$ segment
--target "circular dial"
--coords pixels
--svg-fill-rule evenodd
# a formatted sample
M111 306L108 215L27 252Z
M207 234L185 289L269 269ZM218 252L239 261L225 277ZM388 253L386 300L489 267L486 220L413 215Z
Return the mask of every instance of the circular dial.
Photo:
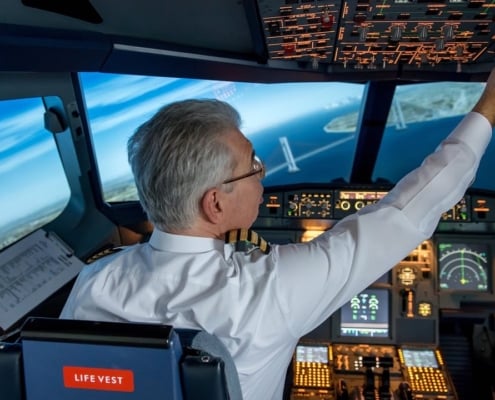
M488 289L488 281L487 276L488 266L487 245L481 244L449 243L442 243L438 245L439 251L439 283L441 289L479 291L484 291Z

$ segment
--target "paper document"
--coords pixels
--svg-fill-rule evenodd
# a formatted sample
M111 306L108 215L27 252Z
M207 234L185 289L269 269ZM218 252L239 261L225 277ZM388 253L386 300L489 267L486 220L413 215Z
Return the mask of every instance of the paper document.
M13 325L34 308L77 275L85 264L72 254L72 250L55 235L40 229L4 250L0 254L0 328L6 330Z

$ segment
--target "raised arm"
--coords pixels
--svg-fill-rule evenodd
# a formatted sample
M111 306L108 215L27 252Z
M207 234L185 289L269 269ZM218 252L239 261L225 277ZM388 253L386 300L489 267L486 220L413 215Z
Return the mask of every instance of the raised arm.
M380 202L362 209L357 213L342 220L331 229L308 244L274 246L273 253L282 267L279 273L280 287L285 289L281 296L282 309L290 310L289 326L294 333L305 333L315 327L353 296L395 265L420 243L432 235L442 214L458 202L473 181L481 159L491 139L495 118L495 72L491 72L486 87L478 102L459 124L419 166L404 177ZM300 297L300 293L304 293L304 302Z
M473 108L473 111L481 114L486 117L492 126L495 126L495 69L493 69L490 74L487 80L486 86L480 98Z

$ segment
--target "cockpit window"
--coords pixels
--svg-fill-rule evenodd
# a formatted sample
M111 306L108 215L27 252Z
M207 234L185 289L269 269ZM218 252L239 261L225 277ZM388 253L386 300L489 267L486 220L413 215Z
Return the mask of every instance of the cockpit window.
M403 85L396 88L386 127L377 160L372 180L382 180L394 183L412 169L419 165L426 156L431 153L458 123L472 108L480 96L485 84L477 82L437 82ZM472 187L495 190L495 181L488 173L494 169L483 164L495 162L495 156L486 155L482 161L482 165ZM495 149L492 142L486 152L495 155Z
M350 175L353 151L356 143L356 125L365 86L360 84L330 82L267 84L121 75L94 73L82 73L80 77L87 106L94 148L104 194L104 200L109 202L116 201L137 200L136 191L127 161L126 142L135 129L165 104L188 98L215 98L229 102L240 112L243 121L242 130L253 144L257 154L266 163L267 173L263 183L267 186L295 183L324 183L339 179L347 180Z
M354 83L322 82L286 83L270 84L96 73L81 73L80 78L86 103L93 145L105 201L110 203L139 199L127 160L126 141L141 124L165 104L188 98L215 98L229 102L240 112L243 122L242 129L253 144L257 154L266 164L266 175L263 182L266 187L293 184L349 182L357 140L360 114L366 85ZM374 171L371 176L372 182L395 184L404 175L420 164L426 155L430 153L472 107L483 89L485 83L473 82L434 82L397 85ZM495 190L495 181L482 172L493 170L482 166L473 187ZM482 164L495 159L494 143L487 149L494 157L484 157Z
M44 116L45 110L41 98L26 98L22 99L0 101L0 207L0 249L23 237L56 218L63 210L69 199L70 191L53 136L50 132L44 128Z

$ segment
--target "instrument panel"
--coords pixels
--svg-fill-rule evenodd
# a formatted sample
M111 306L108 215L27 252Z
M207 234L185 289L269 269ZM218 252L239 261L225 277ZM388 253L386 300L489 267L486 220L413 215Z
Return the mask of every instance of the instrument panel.
M398 290L399 313L406 319L419 317L425 319L434 318L440 309L460 309L465 302L476 302L495 301L493 290L495 267L493 256L495 252L495 195L489 192L483 192L469 189L460 201L442 215L433 237L422 243L392 269L392 278L386 281ZM308 241L330 228L339 220L355 213L367 206L375 204L388 194L391 187L366 185L344 185L334 186L321 185L270 187L265 189L264 200L260 207L259 216L252 227L270 243L294 243ZM425 326L424 332L431 332L431 326ZM409 334L406 328L404 335Z
M290 60L307 63L310 68L318 70L320 63L347 68L373 70L390 70L399 67L413 69L430 69L450 63L460 73L464 65L482 62L491 63L495 49L493 39L495 31L493 4L480 0L362 0L328 1L290 0L280 1L272 0L259 3L269 55L272 60Z
M390 188L353 187L332 189L328 187L314 186L302 189L297 188L285 190L267 189L264 196L264 201L260 208L259 217L261 222L265 218L309 219L326 220L341 219L358 211L364 207L375 203L385 196ZM441 222L495 222L495 198L490 196L467 192L458 203L442 215Z
M329 325L330 336L321 327L310 333L299 342L292 368L293 379L290 399L339 400L350 398L391 399L459 400L456 385L444 358L458 360L458 355L450 350L439 347L442 309L457 310L461 316L465 302L493 304L495 299L491 283L493 268L490 254L495 244L493 240L477 236L467 239L466 235L442 235L423 242L387 274L357 295L333 314L325 324ZM323 345L324 341L328 347L325 352Z
M493 260L495 249L495 194L469 189L457 204L443 214L432 237L421 243L387 273L351 299L330 316L328 320L300 340L292 365L292 382L290 399L339 400L349 398L409 399L413 398L459 400L457 389L444 358L457 359L458 355L440 346L442 324L449 324L449 318L469 318L470 310L475 307L478 319L483 312L479 307L487 307L485 313L490 313L495 302L494 284L495 264ZM387 195L391 187L367 185L310 185L304 186L266 188L258 219L252 228L272 243L296 243L311 239L331 227L340 220L378 202Z

